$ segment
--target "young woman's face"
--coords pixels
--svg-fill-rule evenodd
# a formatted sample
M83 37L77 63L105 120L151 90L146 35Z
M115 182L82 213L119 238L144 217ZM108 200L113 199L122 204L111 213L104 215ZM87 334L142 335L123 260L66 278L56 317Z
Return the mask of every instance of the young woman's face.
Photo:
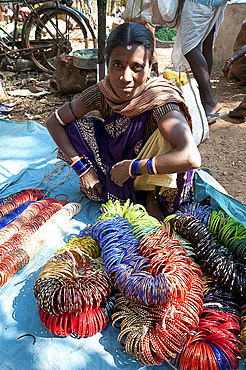
M129 100L141 92L148 76L150 72L149 57L143 45L133 44L131 49L129 51L126 47L120 46L113 49L109 58L108 69L108 75L112 86L115 92L118 96L124 100Z

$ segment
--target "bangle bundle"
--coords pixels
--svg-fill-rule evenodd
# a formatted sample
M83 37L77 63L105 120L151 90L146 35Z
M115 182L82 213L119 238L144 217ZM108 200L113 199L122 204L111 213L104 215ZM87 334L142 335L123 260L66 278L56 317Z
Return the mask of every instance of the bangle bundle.
M18 271L28 264L31 259L41 250L48 240L54 233L59 231L59 229L73 217L81 211L81 205L77 203L68 203L60 210L51 216L46 222L12 253L7 255L0 263L0 286L4 285L10 277L14 275Z
M240 332L239 319L233 315L226 313L207 310L204 310L196 333L191 336L185 344L179 359L179 365L181 369L226 369L228 368L235 369L239 367L238 359L243 357L240 350L242 343L237 338L237 336ZM216 367L211 367L211 364L215 364Z
M84 176L89 170L90 170L91 166L89 166L86 164L82 162L81 158L77 160L72 163L71 166L75 171L78 175L80 177Z
M55 201L48 205L39 212L37 216L35 216L32 220L28 222L16 233L13 236L0 246L0 261L7 255L13 253L16 249L21 247L21 246L33 233L37 231L39 227L43 225L54 213L61 209L63 205L67 204L67 201L63 200L57 200L59 201L53 200Z
M157 175L158 173L157 167L156 164L156 156L152 158L150 158L148 159L147 164L147 170L148 174L153 175Z
M0 207L1 218L0 219L1 226L0 235L0 286L4 285L10 277L25 266L40 250L44 246L48 239L49 235L51 235L73 216L81 210L81 205L78 207L71 203L67 209L61 209L66 207L67 201L48 198L44 198L44 191L35 189L23 190L6 198L7 201L3 203ZM63 215L58 215L60 210Z
M41 321L46 328L53 334L60 336L66 337L72 334L74 334L77 338L90 337L101 331L106 327L107 323L107 318L105 312L100 306L85 312L77 313L65 313L59 316L52 315L40 309L39 310L39 316Z
M21 192L21 194L16 196L6 203L0 206L0 218L7 214L26 202L31 201L36 201L42 199L45 193L41 190L34 189L30 189L25 191Z
M100 251L96 241L89 237L74 238L58 253L45 264L34 285L33 291L39 308L40 318L44 325L54 334L64 336L68 336L73 333L79 338L91 336L102 330L107 324L107 315L101 305L105 305L110 294L111 290L111 281L104 268L100 256Z
M6 226L12 222L28 207L31 203L32 202L26 202L16 208L12 211L7 214L8 215L3 216L0 220L0 229L4 228Z
M237 302L236 296L234 292L228 291L218 285L215 285L208 290L203 292L203 299L204 309L208 309L218 311L222 311L228 313L230 313L238 317L240 317L240 306Z
M0 230L0 245L7 241L12 236L22 228L25 224L36 216L39 212L42 209L49 204L53 202L53 198L45 198L39 201L33 202L17 217L17 218ZM2 218L9 216L7 215ZM11 213L14 211L10 212Z
M209 226L211 231L224 246L226 247L237 257L244 261L246 260L246 228L240 223L231 218L221 211L213 211L211 221Z
M22 194L25 190L24 190L14 193L2 198L0 198L0 206L5 204L13 199L13 198L18 196Z
M211 221L212 211L213 213L213 208L210 206L203 206L198 203L194 202L193 203L189 203L185 205L182 205L178 211L175 213L178 214L187 213L192 215L199 220L204 224L207 226L209 226Z
M207 227L193 216L188 214L179 214L174 219L174 227L176 231L191 242L193 243L197 258L200 262L203 270L209 270L210 272L220 284L228 287L232 290L236 290L245 300L246 294L246 279L245 275L246 271L246 265L238 261L228 249L220 245L214 240L208 227Z

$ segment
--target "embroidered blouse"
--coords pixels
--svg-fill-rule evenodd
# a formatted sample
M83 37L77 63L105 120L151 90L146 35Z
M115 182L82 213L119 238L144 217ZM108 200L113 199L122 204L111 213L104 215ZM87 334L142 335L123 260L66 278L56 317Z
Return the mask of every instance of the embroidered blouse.
M114 112L107 102L104 96L97 85L93 85L81 93L81 97L84 105L91 111L94 110L98 110L102 115L104 119L114 113ZM149 115L148 120L145 131L144 142L148 141L147 140L156 129L158 125L159 120L168 112L174 110L181 111L178 105L174 103L169 103L152 110Z

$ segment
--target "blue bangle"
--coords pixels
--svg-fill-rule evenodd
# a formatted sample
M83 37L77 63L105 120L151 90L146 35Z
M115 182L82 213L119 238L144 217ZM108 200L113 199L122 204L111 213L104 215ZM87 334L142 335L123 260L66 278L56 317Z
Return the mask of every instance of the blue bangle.
M79 159L76 163L71 165L72 167L79 176L83 173L88 169L87 165L80 160Z
M153 162L153 158L149 158L147 162L147 170L148 174L153 175L154 173L153 167L153 163L151 162Z
M136 159L132 164L131 167L131 172L132 176L139 176L142 174L138 172L138 165L140 161L141 160Z

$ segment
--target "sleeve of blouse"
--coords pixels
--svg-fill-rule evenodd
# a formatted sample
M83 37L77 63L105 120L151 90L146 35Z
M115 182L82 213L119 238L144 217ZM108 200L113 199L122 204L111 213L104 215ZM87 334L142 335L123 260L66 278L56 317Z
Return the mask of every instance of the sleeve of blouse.
M178 105L174 103L168 103L164 105L157 108L153 109L152 115L156 125L156 122L158 125L159 120L167 113L170 111L175 110L179 111L180 113L180 109Z
M81 93L81 97L84 105L91 111L92 110L97 110L102 111L103 101L103 96L97 84L88 88Z

